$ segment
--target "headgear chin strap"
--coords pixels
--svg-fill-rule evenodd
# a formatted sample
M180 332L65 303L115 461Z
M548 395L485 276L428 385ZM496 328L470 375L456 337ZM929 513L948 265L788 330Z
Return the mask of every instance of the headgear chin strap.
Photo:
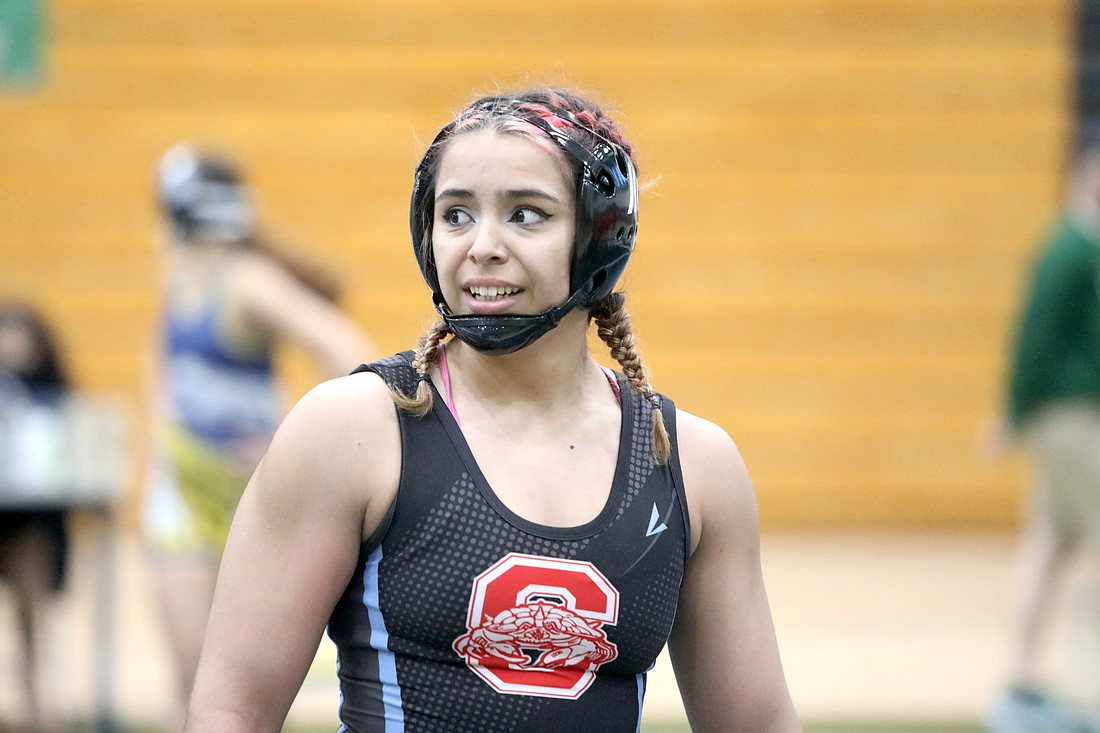
M430 244L433 216L434 181L429 172L440 141L452 134L465 116L443 127L416 170L410 217L413 245L422 274L432 290L435 307L455 336L478 351L489 354L507 354L526 347L559 324L563 317L577 307L589 307L610 293L625 268L633 250L637 229L638 187L635 169L627 152L621 146L585 126L572 112L552 105L509 97L491 97L470 108L472 113L504 114L526 121L543 131L559 148L582 167L576 195L576 232L570 274L570 296L562 303L537 314L453 315L442 296ZM553 120L557 119L592 136L594 142L589 146L570 136Z
M579 290L560 305L554 306L538 314L453 315L440 295L434 295L433 302L437 311L455 336L479 352L494 355L510 354L526 347L557 326L563 318L579 304L582 294Z

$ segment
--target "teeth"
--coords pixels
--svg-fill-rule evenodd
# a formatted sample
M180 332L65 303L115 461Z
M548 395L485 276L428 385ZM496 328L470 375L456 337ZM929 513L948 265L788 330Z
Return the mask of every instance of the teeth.
M509 296L519 292L519 288L513 287L475 286L469 288L470 293L476 298L481 299L496 299Z

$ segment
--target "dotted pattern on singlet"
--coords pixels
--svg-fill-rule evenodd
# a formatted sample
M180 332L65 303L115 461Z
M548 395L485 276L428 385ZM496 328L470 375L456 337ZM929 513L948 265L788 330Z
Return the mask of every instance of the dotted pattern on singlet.
M410 362L401 353L375 361L372 366L377 367L386 383L406 396L411 397L415 394L419 379L418 375L410 366Z
M468 595L456 599L455 588L470 589L470 580L509 552L574 559L601 535L571 540L542 537L514 526L487 502L468 473L463 473L442 498L415 527L389 543L382 566L391 566L380 574L381 594L392 606L388 617L391 648L397 655L432 659L452 669L450 677L434 664L399 664L403 702L411 710L429 711L448 723L452 730L498 732L512 731L551 701L544 697L509 695L504 705L499 694L481 681L462 675L465 684L449 685L454 665L465 666L450 645L465 627L448 627L440 618L466 619ZM648 578L650 591L639 594L632 604L621 606L616 639L622 657L636 658L652 655L654 619L672 624L684 559L682 542L678 542L658 575ZM612 523L600 532L612 531L642 491L652 470L652 404L638 397L632 401L634 426L630 439L625 490ZM417 379L400 354L377 363L389 383L407 394L415 391ZM430 563L417 560L425 555L435 559Z

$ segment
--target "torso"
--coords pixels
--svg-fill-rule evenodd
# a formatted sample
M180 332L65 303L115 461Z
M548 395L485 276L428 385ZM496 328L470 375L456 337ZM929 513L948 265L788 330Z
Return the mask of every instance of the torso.
M243 326L233 303L233 280L247 263L246 256L226 255L220 263L180 260L170 283L163 310L163 396L165 412L177 424L215 445L227 445L242 441L268 441L278 421L279 411L273 364L273 344L270 339Z
M493 431L468 425L465 411L461 430L436 394L436 408L422 419L399 415L403 451L400 484L389 513L362 547L357 570L330 620L330 633L339 648L343 703L341 715L349 731L383 731L383 717L400 718L404 731L496 731L585 729L598 719L607 731L636 731L646 671L661 650L671 628L687 550L688 530L678 466L652 467L649 405L626 388L623 407L600 456L606 477L576 471L574 462L556 460L551 449L530 464L496 460L505 451L492 448ZM382 361L388 377L415 387L411 370L397 358ZM536 436L511 434L509 450L521 450ZM524 503L541 492L543 499Z
M593 365L592 378L598 383L594 391L599 398L566 418L551 419L537 406L495 407L476 402L461 403L451 407L453 416L460 422L463 437L488 484L504 505L521 517L537 524L564 527L581 525L594 519L607 502L614 475L622 416L617 394ZM446 387L437 378L434 382L438 392L445 394Z

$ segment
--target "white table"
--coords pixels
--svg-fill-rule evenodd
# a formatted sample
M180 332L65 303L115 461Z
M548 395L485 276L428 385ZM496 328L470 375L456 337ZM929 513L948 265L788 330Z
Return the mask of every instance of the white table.
M13 512L55 510L92 513L100 522L96 545L96 587L93 662L96 730L105 733L118 730L114 717L114 624L116 616L115 507L129 469L128 411L123 401L79 394L55 409L18 402L0 402L0 509Z

